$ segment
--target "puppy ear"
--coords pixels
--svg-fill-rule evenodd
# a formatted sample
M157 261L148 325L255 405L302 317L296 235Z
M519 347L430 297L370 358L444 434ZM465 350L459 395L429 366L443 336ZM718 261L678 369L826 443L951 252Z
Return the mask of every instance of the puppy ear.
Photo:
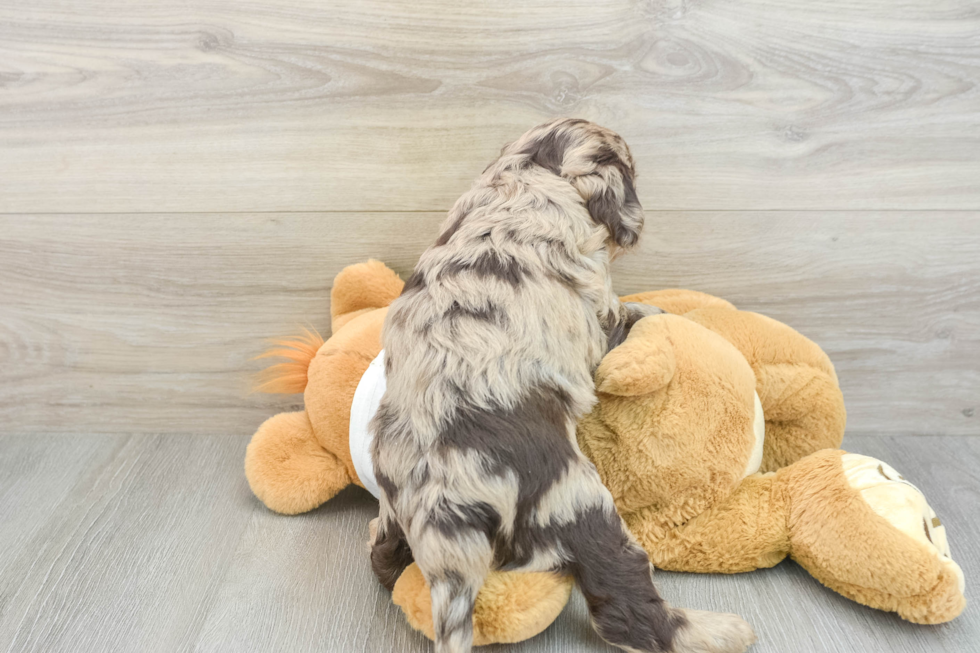
M635 189L634 180L635 175L631 161L625 160L610 148L601 148L593 160L594 168L592 172L572 179L572 183L586 201L586 207L594 221L605 226L616 244L623 248L631 248L638 242L644 219L644 214Z
M594 220L606 226L617 245L625 249L630 248L637 244L644 223L644 214L636 194L632 179L624 175L623 180L623 193L619 193L612 186L608 186L604 191L589 198L587 207Z
M644 318L635 324L624 343L612 350L603 358L597 370L595 379L597 391L620 396L638 396L654 392L666 386L674 376L676 365L673 345L669 333L668 325L670 316L660 315Z
M612 240L621 248L630 248L637 243L643 224L643 213L635 188L635 171L633 159L628 147L621 137L612 131L581 119L565 118L541 125L531 130L514 143L504 148L502 155L511 153L526 156L528 162L569 180L586 203L586 207L595 222L606 227Z

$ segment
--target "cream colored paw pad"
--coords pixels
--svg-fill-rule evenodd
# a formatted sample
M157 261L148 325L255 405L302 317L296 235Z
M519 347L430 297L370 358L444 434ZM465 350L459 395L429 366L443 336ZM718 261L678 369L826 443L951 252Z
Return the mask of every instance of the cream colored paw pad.
M952 560L945 529L940 520L929 505L921 491L890 466L877 459L856 454L847 453L842 455L842 463L845 475L851 487L855 489L874 511L902 532L925 546L951 568L958 578L961 593L964 589L965 581L961 568Z

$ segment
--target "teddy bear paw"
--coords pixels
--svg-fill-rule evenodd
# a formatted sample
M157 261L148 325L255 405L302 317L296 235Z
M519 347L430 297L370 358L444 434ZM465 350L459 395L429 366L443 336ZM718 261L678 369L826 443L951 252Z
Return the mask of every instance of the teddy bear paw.
M920 490L889 465L879 460L858 454L846 453L841 457L846 478L851 487L856 490L874 512L885 519L898 530L928 548L957 579L960 593L964 592L965 580L962 570L952 558L945 528Z

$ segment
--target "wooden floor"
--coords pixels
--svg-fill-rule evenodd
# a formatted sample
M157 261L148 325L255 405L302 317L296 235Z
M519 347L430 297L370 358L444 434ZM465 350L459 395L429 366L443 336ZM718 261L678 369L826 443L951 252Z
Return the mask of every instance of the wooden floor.
M412 631L372 575L364 546L368 521L378 513L375 500L362 490L351 488L316 512L290 518L268 512L250 493L241 470L246 439L239 436L151 436L93 435L72 437L0 437L0 650L10 653L255 652L266 651L364 653L430 651L428 642ZM773 569L734 576L657 573L662 592L677 605L741 613L755 628L760 640L753 653L974 653L980 640L980 609L974 599L957 621L939 627L914 626L892 615L859 606L823 588L792 562L785 562ZM980 573L980 437L853 437L846 442L848 449L884 459L920 486L947 527L954 555L965 571L970 598ZM610 651L590 630L582 598L578 595L545 633L521 645L485 649L531 653Z

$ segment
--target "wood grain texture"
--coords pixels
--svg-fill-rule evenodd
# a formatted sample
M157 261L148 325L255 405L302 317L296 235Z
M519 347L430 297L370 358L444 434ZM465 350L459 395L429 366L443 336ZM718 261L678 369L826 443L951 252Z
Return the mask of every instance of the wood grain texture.
M265 417L302 399L250 394L251 373L264 365L249 360L267 348L266 338L293 334L308 324L329 333L329 296L333 277L346 265L366 259L367 250L402 271L411 268L435 227L435 217L412 214L250 215L0 216L0 404L0 420L9 431L122 432L250 433ZM426 228L417 229L419 219L426 220Z
M116 651L230 653L276 651L333 653L426 652L432 645L411 629L372 576L364 547L368 520L377 514L377 504L366 492L352 487L312 514L289 517L270 513L250 494L240 466L247 438L218 435L192 438L177 436L82 435L75 437L0 437L0 618L0 651L23 653L98 653ZM954 623L932 627L909 624L892 615L860 606L826 589L793 563L732 577L657 572L660 591L675 605L740 613L754 626L760 639L752 653L970 653L980 637L980 611L973 602ZM980 572L980 553L974 545L980 535L980 437L848 437L848 449L885 459L922 489L947 528L954 556L967 574L968 596ZM487 652L552 653L572 651L613 653L592 633L581 596L577 593L557 621L541 635L520 645L487 647Z
M329 292L333 277L345 265L376 256L404 275L436 235L441 213L325 214L215 215L0 216L0 423L13 432L250 433L272 413L296 407L302 398L249 395L249 374L262 364L249 360L265 347L265 338L293 334L305 323L329 332ZM640 252L620 259L615 266L617 289L624 293L668 287L698 288L788 323L823 346L837 366L849 412L849 433L930 434L980 434L980 214L964 212L722 213L651 212Z
M59 0L0 1L0 212L280 211L313 210L446 210L506 141L554 114L587 116L622 132L639 158L641 198L648 209L980 209L980 15L973 0L831 2L804 0L730 2L670 0L547 0L525 3L375 0L238 2L226 0L186 0L158 5L130 0L68 3Z

